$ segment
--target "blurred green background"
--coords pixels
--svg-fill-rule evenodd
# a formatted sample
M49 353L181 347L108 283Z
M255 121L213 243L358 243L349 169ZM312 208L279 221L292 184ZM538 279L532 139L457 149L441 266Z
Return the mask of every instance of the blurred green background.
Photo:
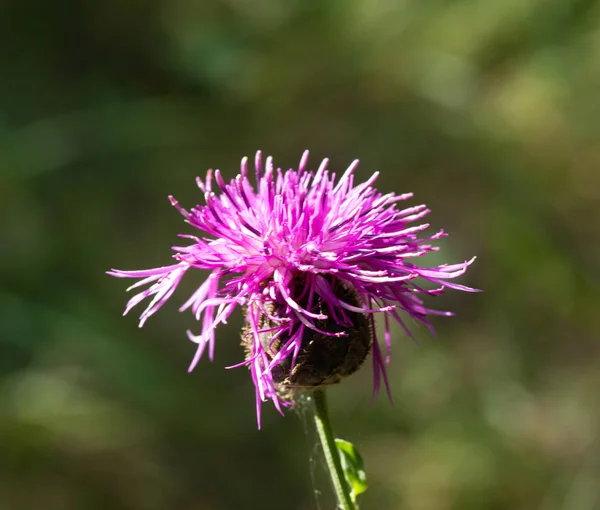
M241 359L239 314L218 331L216 361L203 360L193 374L185 372L195 348L185 337L185 329L199 330L191 314L176 311L204 275L191 273L168 304L139 331L135 312L122 319L128 282L104 275L108 268L136 269L168 264L177 232L191 233L166 198L173 193L186 208L203 201L193 179L213 166L234 177L241 157L260 148L286 168L296 165L304 148L312 149L312 166L328 155L337 172L359 157L359 179L381 170L380 191L415 192L413 204L428 203L433 227L449 231L438 261L459 262L477 254L479 258L461 282L486 290L484 294L449 293L428 304L458 312L455 318L435 320L437 339L417 328L418 346L396 329L390 373L395 402L392 407L383 395L372 404L370 367L329 392L335 432L361 448L371 485L361 502L364 510L600 510L600 299L600 2L588 0L336 0L253 1L129 0L116 1L6 0L0 1L0 509L4 510L121 510L330 509L335 506L307 418L290 412L282 419L269 404L263 407L263 430L256 431L253 386L246 369L222 370Z

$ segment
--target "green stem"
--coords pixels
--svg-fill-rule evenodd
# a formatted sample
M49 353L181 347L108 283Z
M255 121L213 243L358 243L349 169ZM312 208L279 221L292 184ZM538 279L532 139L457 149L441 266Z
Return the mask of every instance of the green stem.
M314 415L316 427L324 453L327 465L341 509L346 510L358 510L358 508L353 502L351 497L350 488L345 478L342 467L338 449L336 445L328 415L325 392L321 390L317 390L312 393L312 397L314 405Z

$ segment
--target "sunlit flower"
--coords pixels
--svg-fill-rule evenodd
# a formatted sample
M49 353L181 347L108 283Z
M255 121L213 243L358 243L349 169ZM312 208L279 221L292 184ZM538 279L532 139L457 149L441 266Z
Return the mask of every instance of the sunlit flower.
M405 321L411 317L433 329L427 316L453 314L425 308L421 296L440 294L446 288L468 291L475 290L449 281L463 274L474 259L458 264L421 268L410 261L438 249L429 243L445 236L443 230L427 237L418 237L429 225L418 223L430 212L423 204L399 210L397 204L413 197L410 193L400 195L379 193L373 186L378 174L355 186L353 173L359 163L355 160L338 180L327 168L328 160L324 159L316 171L307 170L308 151L303 154L297 170L274 169L272 158L267 158L264 168L260 151L255 157L255 186L251 184L247 157L242 160L240 174L227 185L218 170L208 172L205 180L196 180L207 203L186 211L170 196L171 202L190 224L208 237L180 236L192 242L187 246L173 247L175 264L139 271L110 270L112 276L141 279L129 289L152 284L129 301L125 313L147 297L153 297L140 318L140 326L170 298L186 271L196 269L210 270L211 274L183 305L180 310L190 309L202 324L200 334L187 335L198 347L189 370L195 367L205 350L213 358L215 330L238 306L244 309L246 324L242 336L247 358L239 365L248 365L256 388L257 411L260 421L260 403L270 399L278 410L291 401L295 391L313 389L335 383L357 370L372 348L375 395L383 379L389 394L386 370L390 349L390 318L398 322L410 337ZM377 313L383 315L385 356L380 347L373 317ZM435 287L419 285L424 280L433 283Z

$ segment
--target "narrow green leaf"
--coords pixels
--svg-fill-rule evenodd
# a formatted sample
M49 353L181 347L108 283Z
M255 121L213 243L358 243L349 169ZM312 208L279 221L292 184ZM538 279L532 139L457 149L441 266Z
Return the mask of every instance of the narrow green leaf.
M357 496L366 491L368 487L366 479L366 473L363 466L363 461L358 451L352 443L341 439L336 438L335 442L339 452L345 477L352 491L351 496L355 504Z

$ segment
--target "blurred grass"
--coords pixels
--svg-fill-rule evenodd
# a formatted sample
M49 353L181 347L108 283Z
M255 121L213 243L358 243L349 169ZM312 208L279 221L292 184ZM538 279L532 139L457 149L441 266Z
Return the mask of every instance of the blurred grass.
M432 208L431 223L451 233L439 256L452 262L480 256L464 281L486 291L482 296L447 294L431 305L457 311L457 318L436 320L437 339L418 329L419 347L395 330L391 374L395 405L382 398L370 405L370 370L364 370L331 392L331 407L338 434L360 446L371 482L363 508L428 510L485 509L595 510L600 507L599 385L600 181L600 6L598 1L355 0L278 2L161 0L90 3L4 0L0 5L0 318L0 509L143 509L332 508L331 493L314 454L314 438L292 412L284 419L266 407L262 432L255 428L253 387L246 371L221 369L240 360L239 317L219 331L216 363L202 362L194 374L185 373L193 350L183 332L199 327L176 307L202 278L186 281L168 306L139 331L134 316L122 319L125 285L102 274L108 267L139 268L166 264L175 235L186 228L165 199L171 193L187 206L202 200L192 180L209 167L220 167L227 178L236 174L240 158L262 148L282 166L293 166L305 148L311 148L313 165L327 155L338 170L360 157L359 178L380 169L383 191L412 192Z

